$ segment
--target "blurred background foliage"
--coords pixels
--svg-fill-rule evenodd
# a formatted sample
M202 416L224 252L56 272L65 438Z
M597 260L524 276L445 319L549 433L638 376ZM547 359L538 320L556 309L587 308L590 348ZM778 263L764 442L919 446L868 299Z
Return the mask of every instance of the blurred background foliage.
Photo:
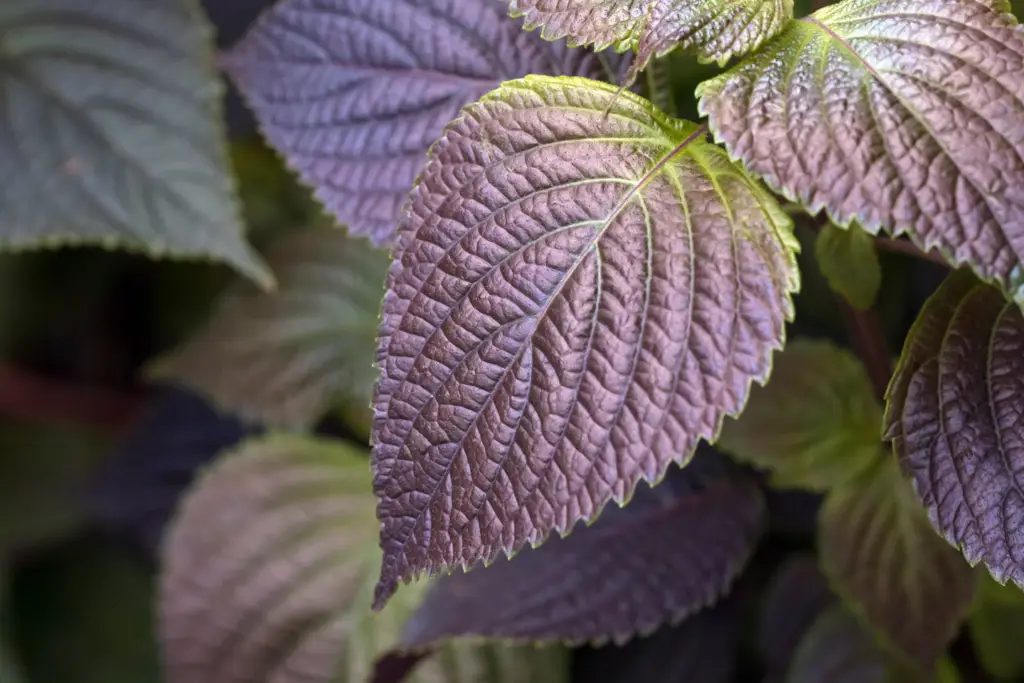
M0 255L0 683L156 683L161 680L154 634L154 581L161 531L196 469L221 450L260 428L220 413L200 398L182 390L141 382L143 367L196 332L233 276L225 266L151 260L131 254L85 249ZM284 231L309 224L319 211L262 141L236 95L231 92L226 117L249 237L259 249ZM812 548L818 497L809 494L772 493L772 533L751 565L750 575L724 609L748 612L735 680L758 681L767 665L757 653L755 618L761 599L747 585L763 585L785 557ZM982 591L968 630L953 647L974 669L963 671L963 680L1024 680L1024 599L1019 591L991 585ZM657 668L659 680L700 683L679 652L679 626L617 651L580 649L576 655L576 680L647 681ZM946 271L898 254L882 253L883 298L877 303L894 355L921 304ZM801 229L803 287L791 333L847 341L841 310L816 265L813 232ZM681 55L670 55L669 93L681 117L697 118L693 89L718 69ZM210 0L205 3L223 46L233 42L269 0ZM334 410L317 426L320 432L365 443L365 413ZM797 14L807 13L809 1L798 0Z

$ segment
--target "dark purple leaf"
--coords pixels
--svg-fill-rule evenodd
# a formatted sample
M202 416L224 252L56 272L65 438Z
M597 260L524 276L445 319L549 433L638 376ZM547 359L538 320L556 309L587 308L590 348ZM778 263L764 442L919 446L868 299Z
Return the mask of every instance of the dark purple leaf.
M811 554L793 557L780 567L766 590L760 616L758 642L770 674L780 674L786 671L802 639L820 615L835 602L835 598L819 568L817 558Z
M715 602L729 587L749 558L763 530L765 521L763 496L755 482L747 476L731 473L725 460L714 452L701 455L687 468L673 471L656 488L640 487L627 508L607 508L595 524L534 549L523 550L511 560L501 558L492 565L440 578L406 625L403 640L407 646L419 647L462 635L530 641L623 642L634 636L648 634L663 624L676 622Z
M889 397L890 433L904 469L910 476L934 526L973 563L984 562L999 583L1011 580L1024 588L1024 434L1021 419L1024 409L1024 317L1016 304L1007 301L996 287L980 284L970 287L955 275L934 294L908 338Z
M887 683L887 668L884 655L874 642L870 634L863 629L855 617L838 605L820 616L800 644L786 679L788 683Z
M712 608L687 619L679 625L663 627L650 636L634 640L622 647L610 645L582 652L578 657L573 679L574 683L727 683L732 680L737 664L743 621L743 611L735 598L730 598Z
M401 579L477 563L543 540L553 531L565 535L578 520L592 520L609 501L626 502L640 480L657 481L671 462L687 462L699 440L715 437L725 416L741 410L752 382L764 382L792 311L789 293L798 286L791 223L772 198L705 138L704 128L660 115L646 100L592 80L533 77L507 83L464 111L434 148L402 226L398 256L389 273L378 352L382 375L376 387L373 461L384 556L377 606L383 604Z
M377 246L390 241L401 216L401 209L429 148L462 107L507 80L533 73L611 78L620 72L622 57L569 49L523 32L518 23L504 15L504 7L495 0L283 0L261 16L246 36L223 60L228 73L250 104L268 141L278 149L329 210L355 234L368 236Z

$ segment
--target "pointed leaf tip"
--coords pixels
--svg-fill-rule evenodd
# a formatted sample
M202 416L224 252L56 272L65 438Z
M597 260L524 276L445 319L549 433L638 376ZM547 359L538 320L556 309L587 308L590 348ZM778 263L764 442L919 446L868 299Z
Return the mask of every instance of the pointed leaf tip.
M658 480L671 462L687 462L699 440L715 438L725 416L741 410L752 382L766 381L772 352L783 345L785 322L793 315L790 295L799 285L791 223L769 194L705 138L699 125L666 118L647 101L609 85L576 78L531 77L507 83L464 111L435 145L400 231L404 238L390 270L379 338L373 457L382 549L395 562L385 578L399 580L491 560L595 517L606 503L627 501L640 480Z

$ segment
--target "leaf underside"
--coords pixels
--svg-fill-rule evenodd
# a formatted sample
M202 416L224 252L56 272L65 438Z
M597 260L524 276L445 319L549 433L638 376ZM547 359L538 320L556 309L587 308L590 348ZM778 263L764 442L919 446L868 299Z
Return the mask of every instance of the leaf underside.
M160 595L160 631L168 683L244 683L257 680L284 683L365 683L373 672L376 657L397 644L404 621L420 601L426 584L405 587L381 615L368 611L378 563L375 538L377 528L365 456L344 443L293 436L277 435L249 441L221 458L188 495L167 539ZM564 683L567 670L564 654L556 649L513 648L462 643L447 647L419 665L409 683Z
M855 612L890 645L921 671L930 671L958 631L974 597L975 575L969 565L933 530L893 458L889 456L858 481L835 489L828 496L820 517L819 544L822 568L834 589Z
M199 258L225 262L267 288L273 281L272 275L245 241L220 122L221 86L208 66L209 35L192 3L181 0L152 0L143 4L130 0L5 0L0 6L0 87L6 104L0 116L0 248L15 249L92 244L144 252L154 257Z
M625 78L630 81L654 58L677 48L696 54L701 61L713 61L723 64L731 57L749 52L782 30L793 14L793 0L741 0L730 2L717 2L713 0L507 0L513 17L523 16L526 30L542 27L541 35L550 40L568 37L569 45L593 45L598 49L613 47L620 52L635 48L637 56Z
M539 548L523 550L512 561L501 558L491 565L439 578L415 615L407 622L403 643L414 648L457 636L474 636L532 642L604 643L610 640L618 644L650 633L663 624L675 623L715 602L728 589L752 553L766 523L763 496L755 482L720 465L727 462L714 452L702 453L687 468L670 472L656 488L640 487L627 507L606 510L593 526L578 529L565 539L553 539Z
M612 78L619 74L622 57L569 49L523 32L495 0L282 0L259 18L241 42L223 58L223 65L253 110L268 141L280 152L327 209L355 234L367 236L377 245L389 244L402 215L401 210L429 147L460 109L505 81L532 73Z
M792 309L789 293L798 287L791 223L775 203L692 124L667 119L636 95L585 79L532 77L508 83L465 110L436 146L412 198L388 280L378 350L381 377L376 387L373 461L384 562L376 605L382 605L400 580L498 557L596 516L607 501L625 502L639 480L658 481L671 461L686 462L700 439L715 437L724 416L740 411L752 380L766 380L772 350L780 347Z
M872 234L884 227L896 234L907 233L921 248L937 248L952 264L969 264L983 278L1000 283L1019 304L1024 300L1024 35L1002 0L847 0L792 23L762 50L727 73L699 86L700 111L708 116L715 137L772 187L815 212L823 208L841 226L857 220Z
M996 287L972 282L965 271L952 274L925 306L908 338L889 392L887 430L905 471L909 474L935 528L973 564L983 561L998 582L1011 581L1024 588L1024 495L1020 463L1024 455L1020 416L1024 409L1024 317L1017 306L1007 301Z
M188 387L213 399L217 405L250 420L283 427L306 427L315 422L332 402L347 399L368 407L375 374L372 367L378 315L388 261L386 253L327 225L287 233L267 250L267 259L278 278L278 290L269 295L240 282L226 294L209 323L192 340L153 367L153 374Z
M771 379L765 387L754 387L744 412L735 420L726 421L716 445L739 459L770 470L773 484L779 487L825 491L854 478L877 459L879 448L878 425L882 416L871 383L861 362L850 353L827 342L799 339L789 343L784 351L775 358Z

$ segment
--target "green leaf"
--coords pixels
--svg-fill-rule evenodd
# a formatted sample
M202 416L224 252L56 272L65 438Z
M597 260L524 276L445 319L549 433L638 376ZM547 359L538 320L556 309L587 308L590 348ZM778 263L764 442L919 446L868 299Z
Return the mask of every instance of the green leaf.
M383 613L369 611L380 560L376 542L377 526L366 454L345 443L294 436L278 435L249 441L221 457L188 494L167 538L160 602L160 631L169 683L251 683L258 680L279 683L338 683L367 681L376 658L397 644L403 622L419 601L426 584L406 585ZM461 644L428 658L413 680L510 683L529 682L540 657L550 661L557 653L528 649L482 652L474 646ZM547 680L559 681L557 665Z
M375 373L373 367L377 323L388 259L386 252L371 248L365 240L347 237L344 232L323 224L313 228L285 234L268 249L267 258L278 276L278 289L272 293L261 292L243 280L227 292L208 324L187 343L152 367L152 374L200 392L221 407L249 419L286 427L308 427L332 404L345 403L366 425L369 421L369 407Z
M736 419L725 422L717 445L739 459L771 471L773 484L782 488L803 488L823 491L852 480L877 460L880 445L878 433L881 412L869 379L860 361L850 353L827 342L800 339L790 343L784 351L776 356L771 379L764 387L754 387L744 412Z
M542 26L542 35L549 40L568 37L570 45L594 45L597 50L613 45L618 52L635 48L637 56L626 78L630 81L653 58L677 48L696 53L702 61L715 61L722 65L731 57L756 49L761 43L779 32L793 16L793 0L741 0L729 2L717 2L713 0L508 0L511 16L525 16L524 26L528 31Z
M815 245L815 254L819 268L826 277L830 287L845 298L856 308L869 309L873 304L881 286L882 274L873 239L867 232L854 225L844 228L828 222L818 234Z
M220 121L221 86L211 67L211 40L194 0L151 0L142 4L131 0L6 0L0 7L0 87L7 102L0 119L0 247L19 249L77 244L96 244L145 252L153 257L200 258L226 262L267 288L274 278L244 239Z
M1004 0L845 0L794 22L755 55L699 88L700 107L717 139L774 188L816 213L823 208L837 224L847 225L856 220L873 234L884 228L897 235L907 233L920 248L939 250L952 265L969 264L983 278L999 282L1018 303L1024 303L1024 116L1024 35Z
M937 535L893 458L885 458L856 481L832 490L821 513L818 539L822 568L836 592L886 643L923 671L930 671L957 632L972 603L975 585L975 574L958 552Z
M887 683L887 666L884 654L878 649L870 635L862 627L855 617L841 606L836 606L821 615L801 641L786 678L787 683Z
M376 605L382 604L398 583L422 572L436 572L490 560L556 533L566 535L579 520L592 520L608 502L624 503L641 480L658 481L672 462L686 463L701 440L716 437L724 417L741 411L751 384L766 382L773 352L783 345L792 292L799 287L791 222L765 190L707 140L703 127L664 116L639 96L593 80L534 76L508 82L465 109L434 146L403 221L383 307L377 358L381 373L374 396L373 463L385 558Z
M971 616L969 622L970 636L976 653L985 670L997 680L1014 681L1024 676L1024 648L1020 647L1024 639L1024 592L1014 585L1003 586L988 577L982 580L978 607Z
M0 681L7 683L23 683L25 679L20 664L17 660L15 654L10 645L8 637L8 606L9 576L6 558L0 552Z

